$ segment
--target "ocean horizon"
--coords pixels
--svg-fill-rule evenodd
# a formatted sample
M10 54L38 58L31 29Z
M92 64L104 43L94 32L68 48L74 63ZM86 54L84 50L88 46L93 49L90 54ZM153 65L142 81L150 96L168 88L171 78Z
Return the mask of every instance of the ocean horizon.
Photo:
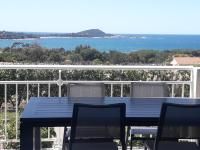
M128 52L142 50L161 50L159 51L168 50L180 49L195 50L200 50L200 35L170 35L164 34L166 35L152 34L120 34L110 37L95 37L91 38L85 37L47 37L28 39L0 39L0 48L10 47L13 43L18 42L33 44L37 44L43 47L50 48L63 48L67 51L70 50L74 50L76 46L81 45L88 45L100 51L109 51L114 50L124 52Z

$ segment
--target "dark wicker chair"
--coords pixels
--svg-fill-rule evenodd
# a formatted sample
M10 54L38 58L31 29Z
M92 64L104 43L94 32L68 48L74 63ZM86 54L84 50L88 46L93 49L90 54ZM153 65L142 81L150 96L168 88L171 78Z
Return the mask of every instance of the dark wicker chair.
M153 141L147 141L146 145L147 145L148 149L155 150L199 150L200 148L195 142L193 142L187 141L189 139L200 139L200 105L183 105L177 104L163 103L160 118L156 139L154 144ZM184 140L184 139L188 139L185 141Z
M120 140L120 142L122 146L122 150L126 150L125 141L125 127L124 123L125 121L125 117L126 107L124 103L118 103L120 104L100 105L77 104L74 104L72 124L69 145L69 150L118 150L118 145L113 141L116 139Z
M131 97L136 97L140 98L151 97L151 98L156 97L168 97L168 92L167 85L164 83L150 83L138 82L136 83L131 83ZM148 127L140 127L134 126L130 128L131 144L131 150L132 148L132 144L133 140L142 140L142 141L151 139L152 140L153 140L157 132L157 128L156 126ZM138 137L134 136L137 135L144 135L146 136Z

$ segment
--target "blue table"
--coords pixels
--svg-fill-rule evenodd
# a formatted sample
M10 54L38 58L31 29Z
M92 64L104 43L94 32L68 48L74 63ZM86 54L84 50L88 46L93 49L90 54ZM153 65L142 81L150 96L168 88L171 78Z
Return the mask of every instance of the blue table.
M20 117L20 149L23 150L40 149L40 144L35 145L35 143L39 143L40 137L36 136L39 132L38 127L53 127L58 126L62 127L71 125L73 106L74 103L100 104L124 103L126 104L126 122L125 122L127 126L134 125L144 125L148 126L157 125L159 119L161 107L163 102L168 102L184 104L200 104L200 99L178 98L136 98L122 97L124 98L118 97L105 97L104 99L94 98L69 99L66 97L57 98L59 97L41 97L37 98L32 96L29 101Z

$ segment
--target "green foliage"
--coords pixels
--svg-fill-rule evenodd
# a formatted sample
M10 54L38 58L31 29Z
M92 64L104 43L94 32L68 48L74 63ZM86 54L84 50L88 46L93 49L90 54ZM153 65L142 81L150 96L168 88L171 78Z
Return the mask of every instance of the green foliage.
M82 58L80 54L74 53L72 53L68 55L69 59L74 63L78 63L82 61Z
M0 53L0 61L3 62L12 62L31 63L62 63L65 59L65 53L63 49L47 49L35 44L34 45L24 44L20 47L18 45L20 44L14 43L10 48L6 48L2 50L2 53Z
M7 139L16 139L16 116L15 118L16 113L14 112L8 112L7 115L8 120L7 121ZM10 142L8 143L4 143L4 148L9 149L19 149L19 143L17 142ZM5 131L5 127L4 127L5 125L3 119L4 121L4 114L2 111L0 114L0 129L4 129L2 130L0 130L0 135L4 135L3 134ZM47 138L48 136L48 128L41 128L41 137L43 138ZM52 147L53 142L42 142L42 146L46 148L48 148ZM50 128L50 137L55 137L56 134L53 129L54 128ZM17 137L19 140L19 117L18 119L18 132ZM19 116L19 112L18 115Z
M17 39L32 38L37 38L40 36L37 35L25 33L19 32L14 32L0 31L0 39Z
M44 138L48 138L48 128L43 128L45 127L41 128L40 132L41 130L41 137ZM53 142L49 141L45 141L47 142L42 142L42 147L45 148L52 148ZM50 128L50 137L55 137L56 135L56 134L53 128Z
M196 50L169 50L162 51L152 50L143 50L126 53L121 52L112 50L108 52L101 52L93 48L88 45L81 45L77 46L74 50L70 51L66 51L63 48L49 49L42 47L36 44L27 44L16 42L10 47L0 49L0 62L29 63L44 63L63 64L67 59L71 60L72 64L125 64L123 65L132 64L151 64L158 65L167 64L171 61L173 56L200 56L200 51Z
M91 61L95 59L101 59L101 55L100 52L96 51L98 50L92 49L84 49L82 50L81 50L80 54L82 57L84 61Z
M111 64L126 64L128 60L127 58L127 54L125 53L123 53L115 51L110 51L109 54L109 59Z
M98 59L94 59L92 62L93 65L100 65L104 63L102 61Z
M8 118L6 126L7 128L7 139L16 139L16 118L15 116L16 114L12 112L8 112L7 115L7 120ZM4 143L4 148L9 149L19 149L19 143L15 142L10 142L8 143ZM0 135L4 135L2 134L5 133L5 129L4 125L5 127L4 120L4 114L2 111L0 114L0 125L1 129L3 129ZM18 132L17 137L19 140L19 119L18 122Z

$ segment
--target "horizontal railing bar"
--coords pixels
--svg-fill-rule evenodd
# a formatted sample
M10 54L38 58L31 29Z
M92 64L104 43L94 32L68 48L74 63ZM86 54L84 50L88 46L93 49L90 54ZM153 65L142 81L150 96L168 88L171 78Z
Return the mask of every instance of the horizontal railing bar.
M74 83L89 83L87 82L92 83L97 83L112 84L131 84L131 82L138 83L142 83L140 82L147 83L159 83L174 84L190 84L193 82L191 81L63 81L63 84Z
M124 65L2 65L1 64L0 69L40 69L57 70L191 70L195 67L191 66L147 66L142 66Z
M57 84L57 83L56 79L55 81L0 81L0 84Z
M137 82L142 83L140 82L151 83L157 83L155 82L170 84L190 84L193 82L191 81L90 81L86 80L82 81L81 80L77 81L77 80L75 81L71 80L69 81L63 81L63 84L74 83L98 83L113 84L130 84L132 82ZM0 81L0 84L57 84L57 81Z
M14 142L20 142L20 139L9 139L5 140L0 140L1 143ZM48 141L46 142L51 141L55 141L57 139L55 138L41 138L42 143L43 142L45 142Z

